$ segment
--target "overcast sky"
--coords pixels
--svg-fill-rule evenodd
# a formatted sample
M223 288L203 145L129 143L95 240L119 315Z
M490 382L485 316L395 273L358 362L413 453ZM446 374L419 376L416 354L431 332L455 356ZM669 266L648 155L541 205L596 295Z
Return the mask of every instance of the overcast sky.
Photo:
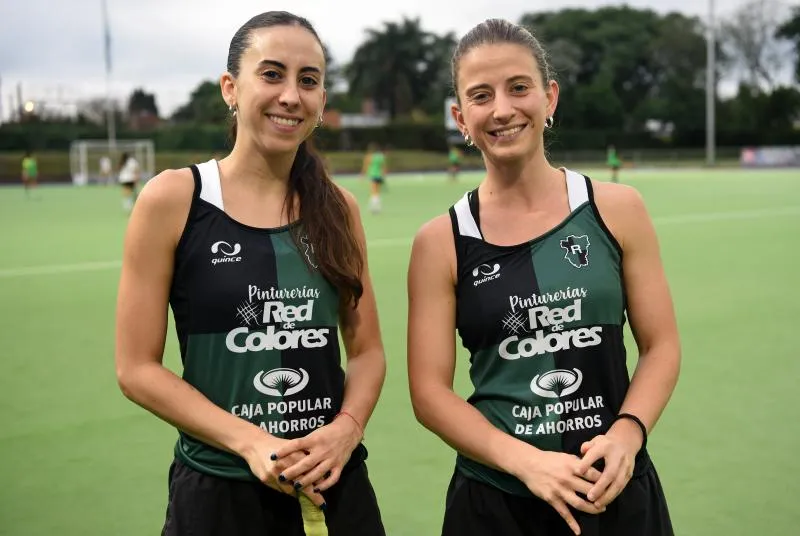
M332 52L336 62L347 62L363 39L365 28L379 28L383 21L399 21L403 16L420 17L424 29L438 33L454 31L458 36L487 17L501 17L516 21L526 12L576 7L594 8L603 5L624 3L611 0L550 0L546 2L498 0L466 0L459 3L436 0L367 1L363 0L303 0L266 2L249 0L107 0L112 38L113 69L111 87L112 94L123 99L137 86L155 94L162 114L169 114L186 101L191 90L203 79L216 79L224 70L228 45L235 30L252 16L268 9L284 9L308 17ZM0 0L0 95L4 118L8 117L9 97L16 94L18 82L22 84L22 99L76 100L105 95L105 84L101 0ZM640 8L651 8L660 12L677 11L706 18L709 0L629 0L627 4ZM746 0L715 0L718 16L725 16Z

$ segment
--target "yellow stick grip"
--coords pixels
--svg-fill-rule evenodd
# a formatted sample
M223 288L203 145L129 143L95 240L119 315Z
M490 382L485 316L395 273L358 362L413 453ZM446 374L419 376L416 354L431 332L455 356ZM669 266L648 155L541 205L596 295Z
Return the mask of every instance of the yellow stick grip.
M304 530L306 536L328 536L328 532L324 514L321 509L316 506L305 494L300 493L298 497L301 507Z

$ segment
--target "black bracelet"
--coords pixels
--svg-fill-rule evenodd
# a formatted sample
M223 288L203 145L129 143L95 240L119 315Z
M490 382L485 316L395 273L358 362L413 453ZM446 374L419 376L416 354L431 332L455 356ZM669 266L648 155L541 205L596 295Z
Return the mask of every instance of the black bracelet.
M621 419L628 419L634 422L638 425L641 430L643 438L642 444L640 450L641 451L645 449L647 444L647 430L643 422L636 416L632 414L626 413L619 413L614 420L615 422Z

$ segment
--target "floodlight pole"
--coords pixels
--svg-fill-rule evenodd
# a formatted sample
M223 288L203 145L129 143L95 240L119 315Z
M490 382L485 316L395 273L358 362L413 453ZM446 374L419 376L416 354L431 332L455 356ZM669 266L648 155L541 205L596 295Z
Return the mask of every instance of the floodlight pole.
M715 152L716 138L715 140L716 128L715 114L716 94L716 59L715 51L716 39L715 16L714 0L708 0L707 49L706 97L706 162L708 166L714 166L716 158Z
M115 153L116 138L115 115L112 102L111 93L111 61L110 38L110 33L107 4L106 0L101 0L104 31L104 45L106 84L106 115L107 133L109 148L112 158Z

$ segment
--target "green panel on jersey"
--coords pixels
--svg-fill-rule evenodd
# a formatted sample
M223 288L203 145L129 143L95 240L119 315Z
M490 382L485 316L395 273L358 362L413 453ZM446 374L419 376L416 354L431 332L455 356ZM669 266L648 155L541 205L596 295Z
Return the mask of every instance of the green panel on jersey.
M297 290L297 297L284 300L287 305L302 306L307 304L309 299L314 299L313 312L313 319L309 325L336 327L338 322L338 294L335 289L317 270L309 269L306 259L310 260L311 266L316 266L313 247L305 237L301 238L300 252L294 243L290 232L271 234L275 255L279 287L288 291ZM298 327L302 327L303 322L298 322Z
M229 334L195 334L188 337L186 366L183 376L190 385L201 386L204 395L222 409L265 429L270 421L282 419L280 414L270 410L250 379L255 379L261 370L269 370L280 367L280 351L275 349L237 354L230 351L227 345ZM220 476L236 478L252 478L247 465L239 458L228 453L212 448L181 432L181 438L176 446L178 456L186 463L198 470ZM239 345L244 345L248 335L240 335L233 340ZM247 378L247 383L243 382L240 378Z
M565 329L601 324L618 326L622 321L620 311L623 306L623 290L620 285L620 257L615 246L597 223L590 204L578 209L564 226L543 240L536 242L532 248L533 261L541 296L554 295L560 292L567 296L570 304L575 304L574 299L580 299L580 320L563 324Z
M541 425L549 421L557 421L559 416L546 411L547 400L534 393L530 386L531 379L538 374L542 374L551 370L556 366L553 355L549 353L533 359L503 360L498 359L498 346L476 351L470 372L473 383L481 394L480 398L473 397L469 401L491 422L500 430L521 440L530 443L543 450L561 450L560 437L541 433L546 429Z
M280 351L275 349L266 349L238 354L229 351L226 342L230 338L230 334L198 334L189 336L188 353L192 358L186 361L191 364L184 372L184 378L193 385L201 385L208 398L218 406L257 425L262 421L274 420L266 414L266 407L257 407L264 397L254 387L255 378L263 370L270 370L281 366ZM243 334L232 338L237 346L244 346L249 337ZM236 378L248 378L247 382L235 381ZM257 333L263 330L251 330L250 335Z

